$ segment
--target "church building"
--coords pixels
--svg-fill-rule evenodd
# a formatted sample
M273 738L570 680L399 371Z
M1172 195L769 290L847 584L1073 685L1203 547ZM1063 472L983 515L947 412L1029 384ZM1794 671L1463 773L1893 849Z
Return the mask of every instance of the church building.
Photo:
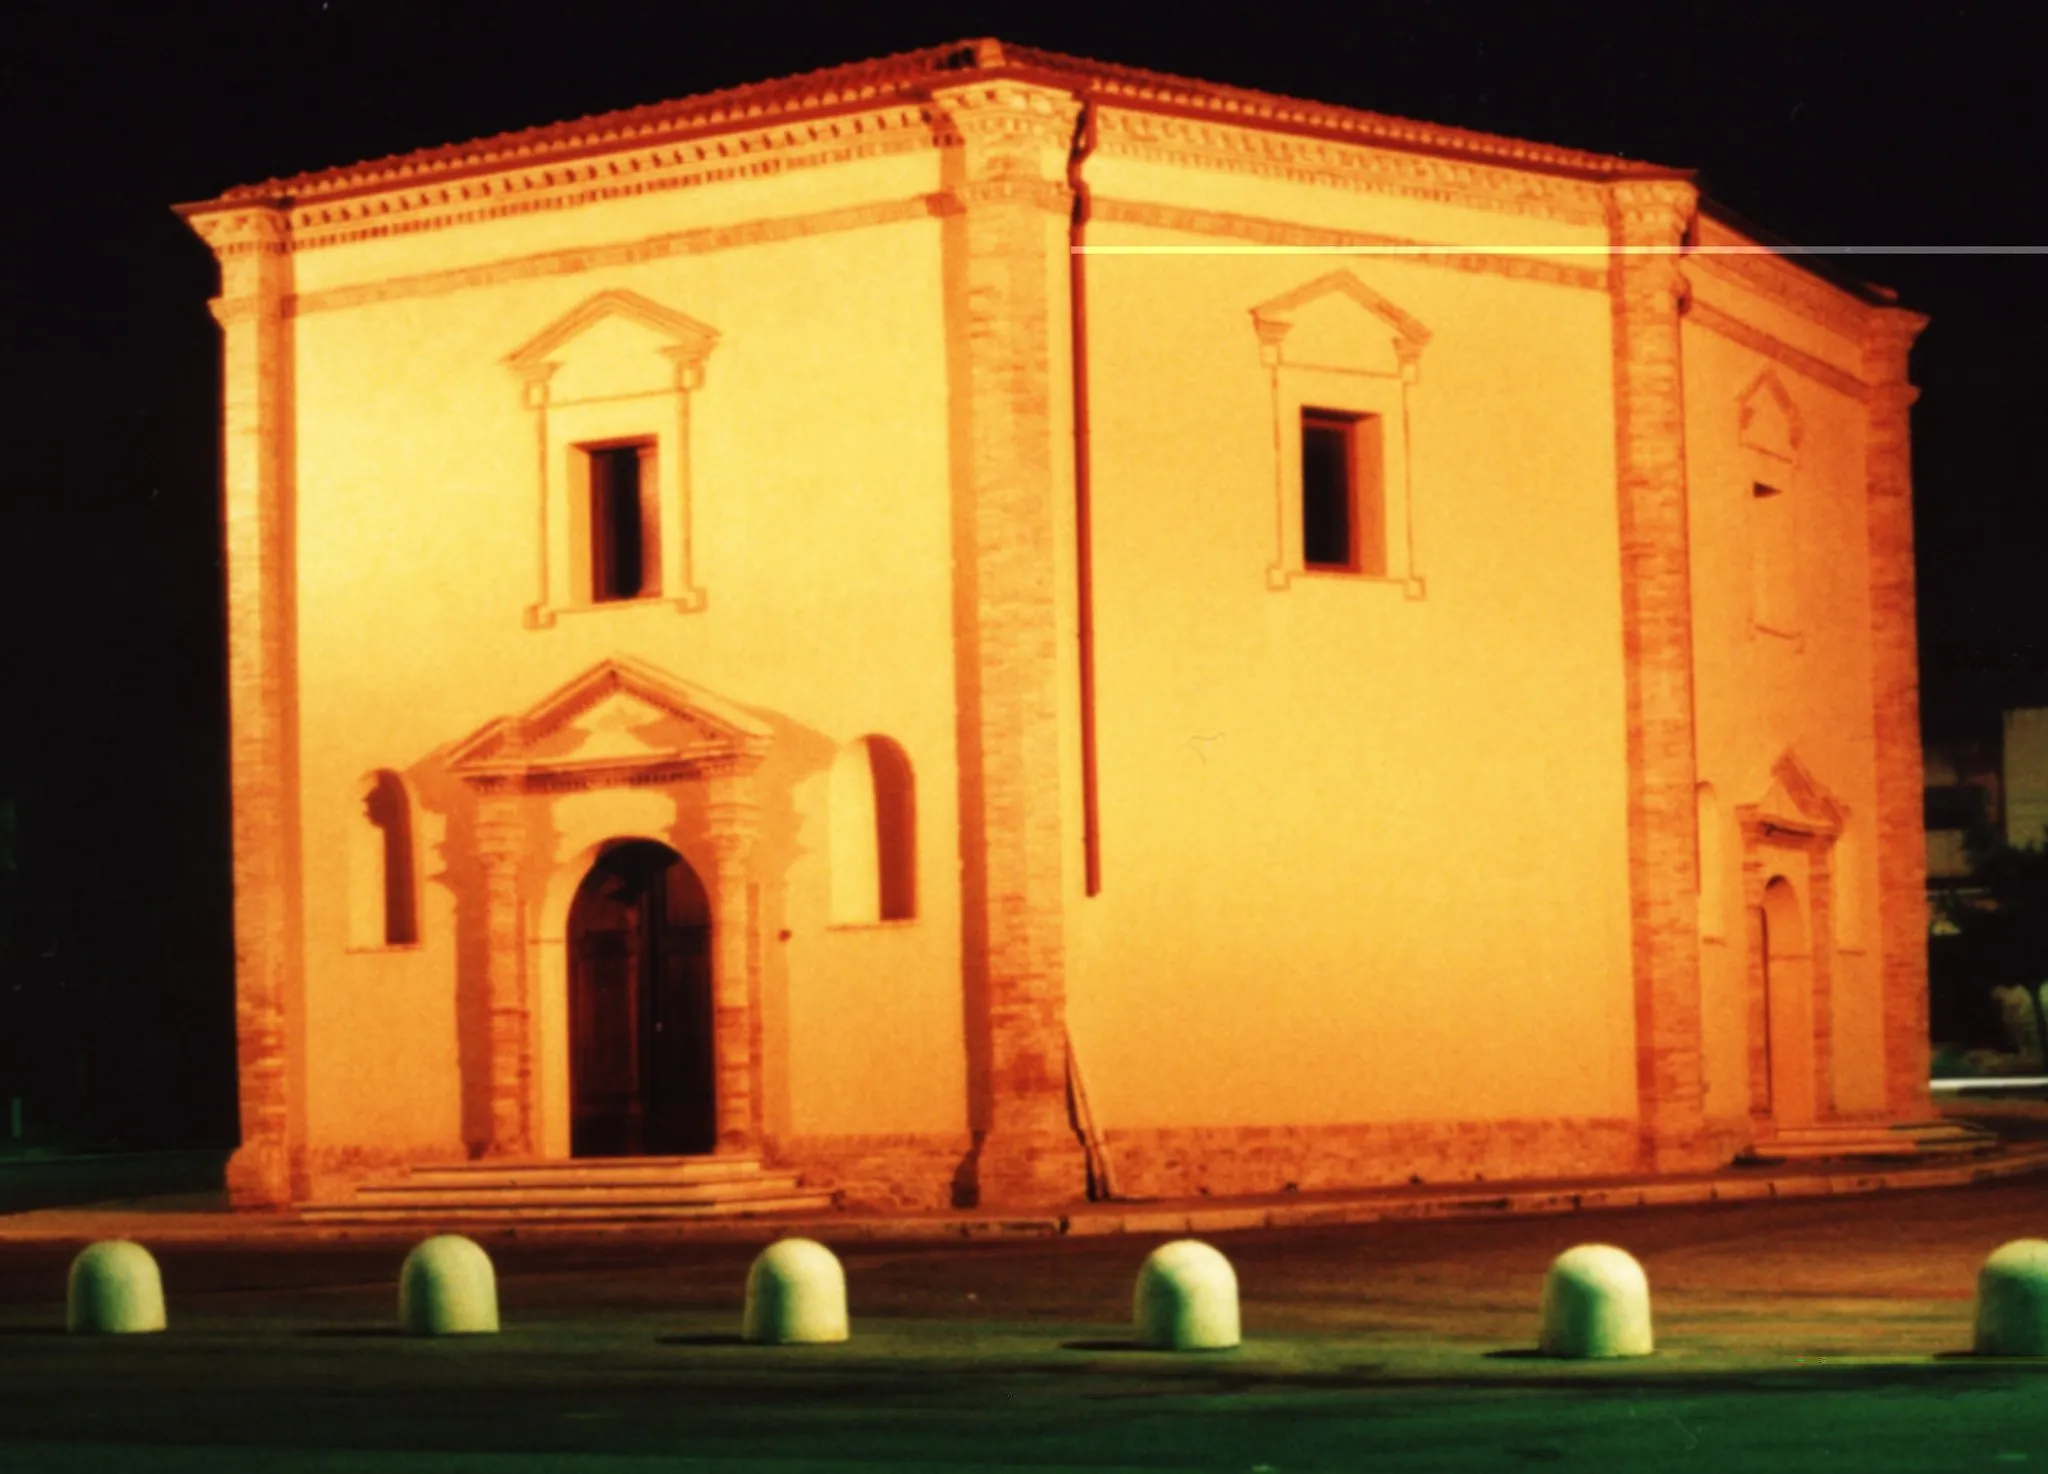
M220 262L241 1143L229 1173L240 1206L549 1201L548 1171L577 1202L1046 1209L1081 1200L1706 1169L1740 1156L1914 1149L1929 1112L1907 358L1924 318L1789 257L1670 168L1173 77L981 39L234 189L179 211Z

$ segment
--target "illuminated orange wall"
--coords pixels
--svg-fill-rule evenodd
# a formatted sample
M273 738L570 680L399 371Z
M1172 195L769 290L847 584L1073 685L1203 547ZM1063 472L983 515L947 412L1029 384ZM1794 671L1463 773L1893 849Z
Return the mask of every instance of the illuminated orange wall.
M1405 259L1277 253L1091 256L1087 292L1104 893L1075 907L1076 962L1068 1013L1092 1105L1106 1129L1632 1116L1634 1109L1610 309L1605 291ZM1429 329L1407 404L1415 584L1311 573L1275 590L1276 412L1250 309L1342 269ZM1597 243L1601 232L1468 209L1110 160L1089 174L1102 195L1418 238L1489 244ZM1314 357L1389 370L1391 329L1348 301L1328 299L1322 321L1297 323L1288 343L1318 332ZM1090 228L1090 245L1243 246L1173 227L1171 208Z
M479 879L434 813L458 801L453 780L432 780L436 752L614 654L632 655L754 710L777 727L763 863L770 874L762 953L770 1131L778 1135L963 1130L948 466L943 435L906 433L905 405L942 406L947 391L936 222L926 219L586 272L559 269L478 284L407 281L407 275L769 214L812 217L841 194L894 197L934 183L932 157L803 175L800 183L741 185L303 253L298 288L314 305L295 320L297 552L305 876L304 1112L313 1155L450 1154L463 1142L456 979L462 919L453 896ZM535 429L504 357L595 292L623 287L713 326L721 336L691 401L695 566L707 607L691 614L662 605L563 613L552 629L522 627L532 592ZM836 747L870 732L895 738L915 766L922 863L917 922L841 928L827 926L825 781ZM357 779L385 766L414 778L422 807L422 942L414 949L348 952L346 857ZM544 858L528 897L536 916L595 841L648 830L674 815L632 793L560 801L561 853ZM321 308L319 296L396 278L389 300ZM684 851L708 882L711 860Z
M1040 335L1053 500L1059 786L989 804L1033 827L1058 809L1066 1022L1093 1121L1144 1184L1273 1188L1270 1140L1337 1180L1633 1166L1641 1101L1620 515L1615 311L1602 186L1463 164L1410 188L1406 156L1382 150L1338 172L1201 166L1134 133L1086 162L1091 246L1149 248L1086 258L1087 488L1102 893L1084 892L1084 727L1067 277L1058 208L1042 216L1045 321L999 328ZM943 1201L979 1089L962 841L961 673L967 495L1016 469L971 465L965 420L1016 410L1038 381L972 400L961 199L1004 201L923 135L858 158L294 250L287 343L304 966L285 1003L292 1138L316 1194L406 1159L450 1157L485 1141L482 864L456 745L611 658L628 657L716 695L773 730L754 867L765 1137L790 1155L902 1151L909 1198ZM1883 1107L1864 453L1855 303L1776 261L1739 269L1695 258L1682 334L1697 767L1711 863L1699 948L1706 1115L1717 1142L1743 1144L1754 1046L1751 991L1739 809L1765 803L1786 753L1846 812L1829 926L1835 1103L1851 1114ZM658 601L535 619L538 482L563 448L540 449L532 390L505 360L607 292L717 333L687 400L693 610ZM603 841L642 835L673 841L709 886L716 864L699 794L682 785L530 797L521 895L542 1152L567 1152L563 931L569 898ZM1379 412L1388 437L1389 577L1300 573L1289 537L1291 432L1302 404ZM829 773L842 746L872 733L900 743L916 776L918 907L915 921L831 925ZM414 799L421 902L417 946L350 948L350 848L366 773L400 772ZM1786 487L1797 629L1758 632L1742 403L1767 371L1801 425ZM662 345L630 311L591 325L560 382ZM981 651L986 731L1043 694L1001 649ZM618 398L576 423L640 435L639 400ZM1334 238L1440 243L1434 251L1326 254ZM1058 1057L1061 1040L1026 1037L1021 1069ZM1243 1158L1209 1178L1204 1140ZM1808 897L1817 879L1804 858L1784 873Z
M1687 452L1692 548L1699 779L1711 787L1721 842L1720 906L1702 920L1702 964L1709 1117L1725 1125L1746 1113L1750 1075L1744 1020L1747 937L1735 809L1764 799L1776 761L1789 749L1848 812L1833 854L1833 936L1816 936L1816 945L1833 947L1832 1023L1836 1103L1847 1114L1876 1112L1884 1105L1877 964L1877 897L1871 823L1876 794L1871 741L1870 588L1866 555L1865 410L1858 387L1861 307L1845 294L1769 258L1697 257L1687 267L1695 296L1684 333ZM1760 478L1782 482L1793 536L1786 574L1793 589L1791 630L1772 630L1768 608L1760 621L1752 562L1760 535L1752 486ZM1741 405L1766 374L1789 396L1801 431L1793 461L1745 445ZM1783 871L1808 905L1814 888L1797 861ZM1709 240L1736 242L1733 233L1709 233ZM1758 418L1775 413L1759 399Z

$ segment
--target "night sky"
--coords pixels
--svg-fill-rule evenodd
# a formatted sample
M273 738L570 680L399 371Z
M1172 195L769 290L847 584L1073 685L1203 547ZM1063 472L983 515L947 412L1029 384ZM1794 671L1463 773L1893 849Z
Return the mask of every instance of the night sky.
M2011 12L1983 5L1463 4L1160 6L1158 21L1125 6L817 6L578 3L547 4L256 0L227 4L9 4L0 7L0 106L6 113L5 419L0 586L0 882L9 889L0 1072L68 1069L91 1108L71 1134L140 1144L229 1138L233 1127L223 645L217 515L217 333L205 306L217 283L210 255L168 209L241 183L983 34L1131 65L1697 169L1707 193L1783 238L1824 247L2022 247L2048 241L2038 44ZM2048 611L2029 505L2044 492L2036 448L2048 385L2048 256L1922 253L1836 261L1935 319L1913 357L1923 656L1930 724L1954 726L2006 703L2048 702ZM3 815L13 800L12 877Z

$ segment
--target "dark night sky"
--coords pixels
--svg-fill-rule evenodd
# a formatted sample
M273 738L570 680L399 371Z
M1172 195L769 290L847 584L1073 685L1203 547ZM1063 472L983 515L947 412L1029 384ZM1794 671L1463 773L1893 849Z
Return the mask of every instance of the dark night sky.
M227 955L223 648L215 502L216 366L212 260L167 207L262 178L983 34L1170 72L1696 168L1710 194L1782 237L1818 245L2009 246L2048 242L2037 43L2018 19L1984 5L1735 3L1409 4L1160 6L1158 21L1117 5L816 7L626 3L547 4L257 0L216 4L10 4L0 7L0 99L10 140L2 338L7 354L0 711L0 796L16 797L31 953L101 1000L149 998L118 1072L167 1082L151 1099L187 1101L154 1134L206 1134L221 1109ZM1924 395L1915 415L1924 667L1938 721L1979 695L2048 701L2048 612L2025 504L2040 493L2033 452L2047 383L2048 257L1904 255L1841 263L1935 318L1913 362Z

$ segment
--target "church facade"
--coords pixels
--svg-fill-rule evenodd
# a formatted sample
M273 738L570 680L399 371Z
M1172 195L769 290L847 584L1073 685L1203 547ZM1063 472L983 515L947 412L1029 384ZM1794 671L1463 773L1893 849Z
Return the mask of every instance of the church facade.
M1906 359L1923 318L1777 254L1678 171L978 41L242 188L180 211L220 260L242 1132L229 1183L242 1205L320 1202L417 1163L720 1156L790 1167L854 1205L1040 1207L1076 1200L1697 1168L1814 1133L1880 1132L1926 1115L1925 971Z

